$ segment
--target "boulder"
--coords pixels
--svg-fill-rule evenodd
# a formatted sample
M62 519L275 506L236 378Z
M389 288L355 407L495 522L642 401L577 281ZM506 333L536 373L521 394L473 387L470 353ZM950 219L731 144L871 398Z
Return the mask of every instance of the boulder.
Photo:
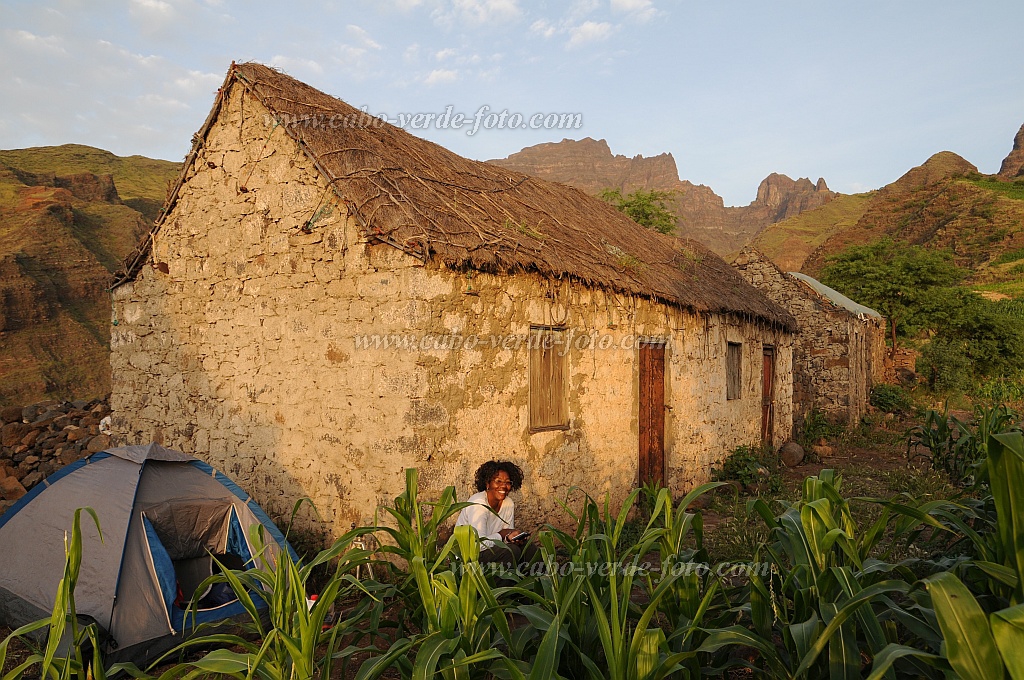
M5 500L12 501L16 501L22 497L27 493L25 489L17 479L13 477L5 477L0 482L0 496Z
M51 422L57 418L64 415L63 411L54 409L50 409L37 416L33 423L42 423L45 421Z
M0 430L0 445L8 447L13 447L19 444L24 437L32 430L29 425L19 422L11 422L4 425Z
M90 439L86 448L89 453L96 453L110 448L111 444L111 437L106 434L100 434Z
M37 429L33 429L21 440L21 444L27 446L31 447L35 444L42 432L41 430Z
M40 471L37 470L28 474L21 480L21 484L26 490L30 489L35 485L44 479L44 474Z
M9 406L0 410L0 421L5 424L15 422L22 422L22 408L15 406Z
M805 457L805 452L802 446L793 441L789 441L780 449L780 457L783 463L788 467L795 467L801 464Z
M88 429L75 426L70 426L67 430L67 441L72 442L76 442L89 436Z

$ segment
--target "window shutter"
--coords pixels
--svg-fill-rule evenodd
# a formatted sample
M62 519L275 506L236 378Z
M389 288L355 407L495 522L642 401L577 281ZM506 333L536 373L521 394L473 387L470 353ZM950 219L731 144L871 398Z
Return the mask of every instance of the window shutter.
M566 334L564 330L541 327L531 329L529 356L529 375L530 389L529 402L530 430L535 431L553 429L564 429L568 427L568 419L566 361Z
M742 345L739 343L733 343L729 342L727 346L726 367L726 396L727 400L740 399L742 392L742 376L741 372L742 358Z

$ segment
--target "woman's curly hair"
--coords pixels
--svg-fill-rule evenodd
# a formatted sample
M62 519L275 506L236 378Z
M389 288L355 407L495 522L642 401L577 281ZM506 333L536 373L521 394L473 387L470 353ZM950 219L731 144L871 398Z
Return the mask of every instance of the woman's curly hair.
M508 475L511 482L513 491L517 491L521 488L524 478L524 474L521 468L511 461L498 461L492 460L483 464L476 470L475 477L475 485L478 492L486 490L488 484L499 472L503 471Z

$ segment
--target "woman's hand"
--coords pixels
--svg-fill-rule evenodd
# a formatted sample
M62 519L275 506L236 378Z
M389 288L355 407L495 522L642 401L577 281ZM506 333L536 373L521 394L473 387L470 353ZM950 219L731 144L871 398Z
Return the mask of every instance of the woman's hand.
M524 532L516 529L503 529L498 532L504 542L508 542L514 540L518 536Z

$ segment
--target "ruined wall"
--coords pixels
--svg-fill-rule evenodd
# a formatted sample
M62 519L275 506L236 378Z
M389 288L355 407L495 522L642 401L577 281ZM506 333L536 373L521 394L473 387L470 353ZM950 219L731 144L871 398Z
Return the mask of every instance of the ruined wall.
M234 89L154 243L152 259L135 280L115 289L112 346L114 428L125 443L156 440L209 460L274 512L284 513L298 497L309 496L336 532L372 519L376 505L390 502L404 488L404 467L420 467L422 491L429 497L451 483L467 498L474 468L489 458L511 458L528 473L520 505L524 524L560 518L557 502L574 486L621 500L636 483L638 438L636 338L647 337L666 341L666 469L668 482L681 491L707 479L709 467L730 449L759 439L762 343L777 346L775 440L784 441L791 427L791 335L770 332L752 322L717 316L697 316L645 300L609 294L568 282L551 282L534 275L496 276L431 267L389 245L366 243L342 205L282 130L268 127L261 108ZM532 325L563 325L568 329L569 429L530 433L527 337ZM725 342L744 342L743 398L725 401Z
M849 424L857 424L866 411L871 387L883 379L884 329L881 321L869 318L861 319L844 309L835 306L800 281L781 272L769 259L753 249L745 249L733 264L739 272L770 299L784 307L797 319L799 327L793 356L794 426L798 428L806 416L814 407Z

